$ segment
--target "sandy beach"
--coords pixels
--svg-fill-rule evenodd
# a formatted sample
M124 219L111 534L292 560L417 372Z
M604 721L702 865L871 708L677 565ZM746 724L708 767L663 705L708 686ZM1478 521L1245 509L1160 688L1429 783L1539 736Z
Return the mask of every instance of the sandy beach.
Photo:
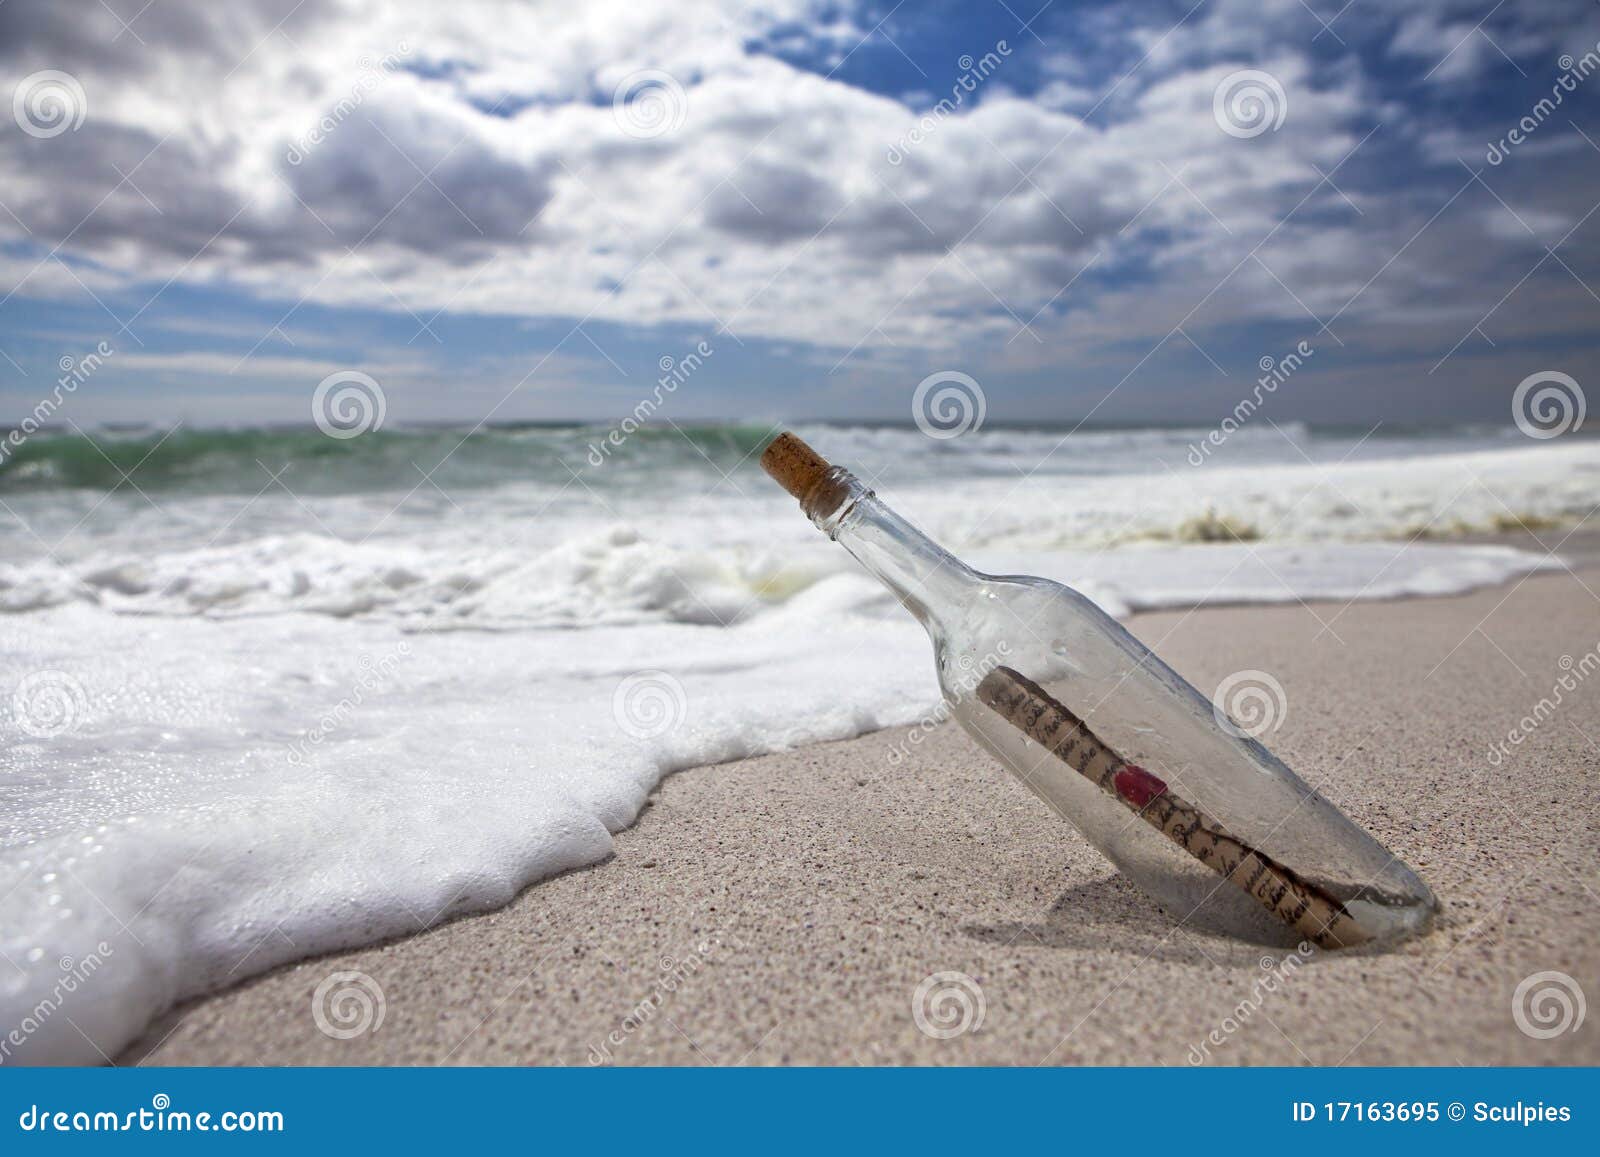
M1419 1133L1600 1149L1600 28L1600 4L990 3L308 0L0 0L0 679L0 1075L20 1134L317 1133L325 1145L422 1148L513 1128L548 1149L592 1145L634 1079L628 1109L673 1108L672 1079L760 1085L708 1109L767 1149L979 1147L1000 1131L931 1089L1062 1090L1072 1143L1193 1123L1235 1145L1405 1145ZM630 1068L553 1098L563 1069ZM835 1085L819 1110L773 1080ZM1061 1132L1055 1103L1009 1115Z
M1545 1040L1519 1028L1512 1001L1520 981L1542 971L1566 973L1593 996L1600 973L1600 874L1595 855L1600 787L1600 687L1583 684L1583 657L1600 645L1600 568L1584 566L1448 599L1162 612L1135 617L1131 629L1202 689L1243 667L1271 671L1287 690L1288 712L1269 745L1424 875L1444 905L1434 931L1385 955L1356 950L1301 959L1177 928L1068 827L947 724L895 763L907 729L679 773L665 782L607 862L535 884L503 911L452 921L413 938L289 965L166 1016L119 1064L1284 1064L1591 1064L1600 1062L1600 1031L1593 1021ZM327 1034L313 1015L313 993L336 972L362 972L383 1010L348 1040ZM1489 752L1567 673L1579 685L1495 765ZM920 1030L913 1008L922 984L922 1012L952 1016L955 1036Z

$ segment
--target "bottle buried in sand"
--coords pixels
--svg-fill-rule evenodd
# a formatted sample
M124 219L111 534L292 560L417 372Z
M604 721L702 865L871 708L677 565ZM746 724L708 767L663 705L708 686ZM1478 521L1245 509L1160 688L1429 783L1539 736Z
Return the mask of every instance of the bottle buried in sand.
M942 694L964 729L1182 923L1274 945L1306 940L1326 949L1397 939L1423 930L1437 909L1432 893L1412 871L1255 741L1221 728L1210 702L1086 598L1067 587L1035 577L982 575L948 554L884 505L848 471L831 466L794 435L782 434L764 452L762 466L797 499L810 519L893 591L931 635Z

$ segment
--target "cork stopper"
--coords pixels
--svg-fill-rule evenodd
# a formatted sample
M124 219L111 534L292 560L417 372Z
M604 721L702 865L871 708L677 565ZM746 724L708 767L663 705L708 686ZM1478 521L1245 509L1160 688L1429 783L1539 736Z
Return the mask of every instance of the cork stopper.
M786 431L772 441L764 452L760 461L764 470L798 500L805 513L814 519L824 518L836 511L849 495L849 475L844 471L833 467L800 438Z

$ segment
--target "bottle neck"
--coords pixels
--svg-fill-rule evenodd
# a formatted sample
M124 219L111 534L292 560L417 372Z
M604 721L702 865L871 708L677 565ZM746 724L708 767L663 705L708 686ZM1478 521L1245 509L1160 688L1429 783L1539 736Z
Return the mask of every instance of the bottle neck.
M915 526L882 503L872 491L846 472L838 469L836 478L844 497L834 511L813 515L813 522L843 547L898 597L899 601L931 631L953 620L983 577L932 541Z

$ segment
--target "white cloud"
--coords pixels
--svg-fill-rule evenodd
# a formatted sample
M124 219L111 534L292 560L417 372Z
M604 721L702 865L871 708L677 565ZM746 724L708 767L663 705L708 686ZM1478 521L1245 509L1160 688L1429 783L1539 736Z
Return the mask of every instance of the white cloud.
M1229 316L1281 319L1339 310L1404 239L1409 220L1319 183L1359 141L1378 104L1359 68L1315 70L1309 45L1318 25L1295 3L1226 3L1197 11L1173 27L1139 27L1120 9L1085 23L1099 39L1046 61L1041 95L1018 98L1004 74L892 164L887 155L923 112L757 50L848 55L871 25L806 1L507 5L471 0L422 7L369 0L159 5L134 25L144 44L102 51L116 30L92 5L75 25L26 0L12 0L0 17L26 9L31 34L10 57L15 68L68 67L82 80L91 108L83 130L46 141L5 136L6 203L40 241L95 258L94 285L226 277L265 296L426 313L442 310L641 324L727 324L732 332L844 348L927 348L985 336L1015 337L1020 321L1070 334L1162 333L1230 275ZM1217 82L1245 64L1272 73L1289 101L1283 129L1243 141L1223 135L1212 115ZM613 115L613 89L639 69L664 70L682 86L682 125L650 140L628 134ZM1456 23L1432 9L1401 23L1394 52L1430 50ZM1391 307L1424 274L1405 261L1354 308ZM1116 270L1160 278L1158 288L1091 291L1095 276ZM53 262L29 278L24 292L76 292ZM1092 66L1105 45L1144 65L1110 78ZM397 54L418 71L383 69L372 84L373 62ZM1088 123L1078 119L1114 86L1114 95ZM1261 260L1238 264L1269 233ZM1063 291L1092 262L1095 275Z

